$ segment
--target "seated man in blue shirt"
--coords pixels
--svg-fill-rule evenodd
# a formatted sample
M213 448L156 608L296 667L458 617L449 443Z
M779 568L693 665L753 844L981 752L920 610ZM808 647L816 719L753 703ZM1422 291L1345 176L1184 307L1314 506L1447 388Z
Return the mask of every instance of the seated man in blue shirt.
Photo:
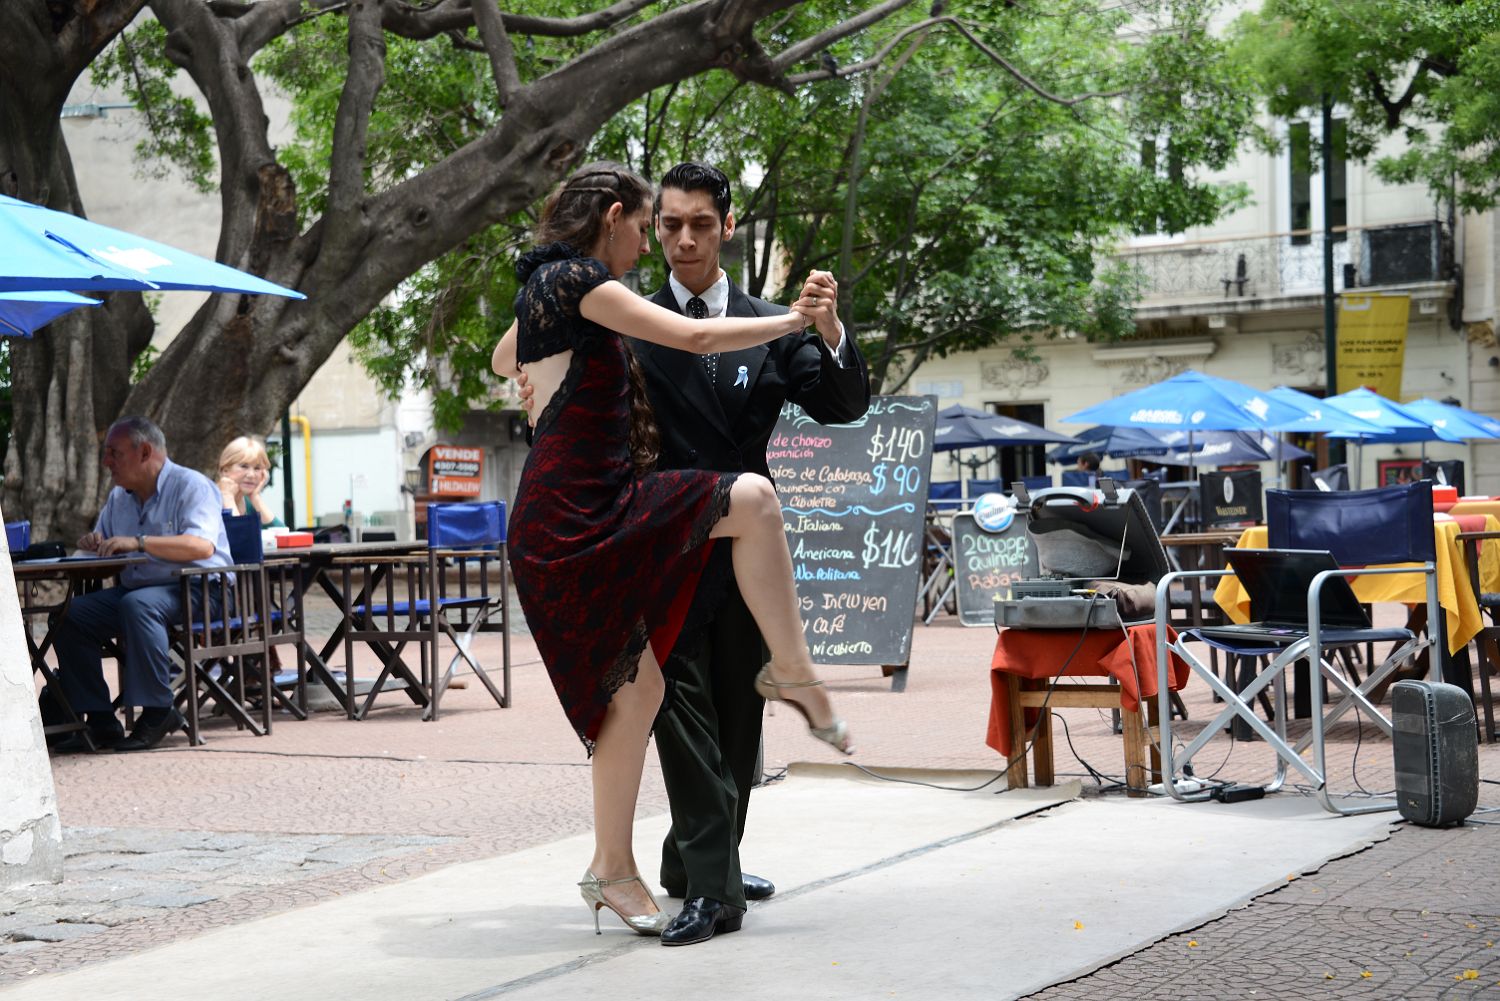
M121 570L119 585L73 598L55 633L60 685L74 710L85 715L95 745L126 751L150 749L186 723L174 706L167 626L182 620L181 589L173 571L187 566L210 567L231 564L219 490L206 476L169 461L162 431L145 417L126 417L112 424L106 437L102 461L115 483L92 531L78 539L78 549L104 556L144 555ZM122 703L142 708L136 725L127 738L113 712L101 662L103 641L118 637L124 652L120 668Z

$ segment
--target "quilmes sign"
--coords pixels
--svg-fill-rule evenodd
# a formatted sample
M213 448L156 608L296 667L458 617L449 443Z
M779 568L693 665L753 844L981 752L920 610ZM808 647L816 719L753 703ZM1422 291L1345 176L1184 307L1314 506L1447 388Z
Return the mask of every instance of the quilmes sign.
M428 489L431 494L454 496L479 496L481 489L483 448L445 445L435 445L428 451Z

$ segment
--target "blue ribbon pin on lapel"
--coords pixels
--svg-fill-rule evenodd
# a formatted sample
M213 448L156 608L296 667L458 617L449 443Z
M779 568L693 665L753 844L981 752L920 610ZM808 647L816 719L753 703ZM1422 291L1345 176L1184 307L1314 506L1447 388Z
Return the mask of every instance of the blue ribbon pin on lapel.
M733 388L748 387L748 366L740 365L737 369L737 373L735 381L733 385Z

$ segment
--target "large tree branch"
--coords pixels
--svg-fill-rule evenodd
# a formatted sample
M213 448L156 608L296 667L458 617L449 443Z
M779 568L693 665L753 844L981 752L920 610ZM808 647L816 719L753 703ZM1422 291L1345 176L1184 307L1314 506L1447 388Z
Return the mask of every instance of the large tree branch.
M496 0L474 0L474 18L490 63L497 90L498 102L501 107L506 107L521 85L512 45Z
M348 48L349 55L348 70L335 118L331 151L326 222L337 244L349 231L363 228L359 216L366 197L367 138L369 121L378 94L384 82L385 37L381 25L385 0L355 0L349 15Z

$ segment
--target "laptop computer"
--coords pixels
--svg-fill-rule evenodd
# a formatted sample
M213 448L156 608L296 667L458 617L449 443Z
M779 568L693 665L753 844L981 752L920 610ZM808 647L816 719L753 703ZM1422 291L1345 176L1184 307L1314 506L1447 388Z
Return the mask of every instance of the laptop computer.
M1204 637L1230 641L1252 641L1291 644L1308 633L1307 599L1312 580L1320 572L1340 569L1331 553L1323 550L1229 549L1224 550L1229 564L1251 598L1251 622L1243 625L1197 627L1195 631ZM1369 617L1345 577L1339 576L1328 579L1321 591L1320 613L1323 633L1373 628Z

